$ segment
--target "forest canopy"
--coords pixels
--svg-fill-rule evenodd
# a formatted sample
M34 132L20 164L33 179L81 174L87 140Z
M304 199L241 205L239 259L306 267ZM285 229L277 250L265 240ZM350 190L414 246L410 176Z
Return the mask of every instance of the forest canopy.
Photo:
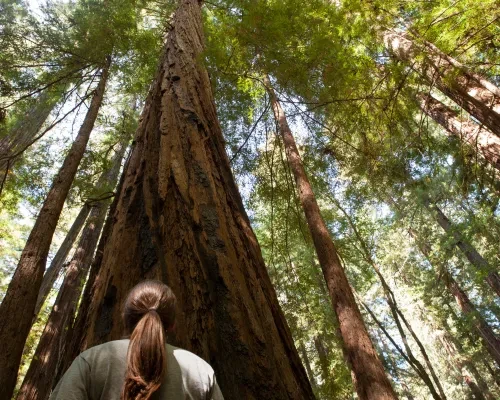
M500 9L496 0L369 0L0 0L0 339L13 345L0 353L0 399L48 399L54 385L81 350L123 336L120 305L133 285L145 279L159 279L171 286L178 299L178 322L168 341L195 353L213 365L225 399L499 399L500 395Z

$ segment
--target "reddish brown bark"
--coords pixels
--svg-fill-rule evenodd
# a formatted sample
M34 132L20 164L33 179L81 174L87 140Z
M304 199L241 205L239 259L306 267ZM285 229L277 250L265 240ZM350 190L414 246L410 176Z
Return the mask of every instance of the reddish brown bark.
M84 204L76 218L62 243L46 271L44 275L37 299L34 313L34 317L36 318L47 297L62 269L65 261L90 212L90 207L88 204Z
M472 318L473 324L477 332L482 339L485 346L488 352L498 365L500 366L500 340L496 336L492 329L476 309L465 292L456 281L446 268L444 265L440 270L436 272L441 278L450 292L454 297L461 311L466 315ZM431 262L431 249L429 245L420 241L416 232L410 228L409 231L410 235L414 238L425 257Z
M499 171L500 169L500 138L489 131L483 128L469 119L462 119L456 112L428 94L420 94L420 107L422 111L443 127L448 134L457 138L466 145L471 147L485 159L490 164Z
M285 114L276 96L268 78L266 76L265 83L270 96L273 110L284 144L289 164L294 175L298 190L299 199L305 214L308 225L328 289L341 332L343 348L353 375L354 386L360 399L393 399L397 398L370 339L333 242L322 216L310 184L308 180L294 139L287 122Z
M455 240L455 245L459 248L469 261L480 273L484 274L487 283L496 294L498 296L500 296L500 277L497 272L494 271L488 263L481 255L460 233L452 224L448 218L436 204L430 202L428 198L424 198L424 204L431 213L435 216L436 220L443 230Z
M410 62L413 68L432 84L436 86L445 94L492 131L495 135L500 136L500 90L494 85L483 78L469 71L457 61L442 52L435 46L428 42L418 44L407 34L397 32L393 30L384 31L384 41L388 49L399 59ZM424 55L424 60L419 62L419 55Z
M88 272L109 204L109 200L104 200L93 204L89 217L83 231L74 255L67 269L66 275L55 303L39 342L36 350L17 397L18 400L45 400L49 396L58 363L61 357L61 351L64 347L65 332L67 327L71 323L77 303L83 289L82 284ZM126 144L121 144L114 155L111 168L101 176L96 186L97 192L102 192L107 189L113 189L116 183L121 164L126 148Z
M39 214L21 255L18 266L10 283L3 301L0 306L0 339L9 344L4 351L0 352L0 398L9 400L14 389L18 370L24 345L30 329L37 298L41 283L52 238L67 195L90 136L101 104L108 74L109 59L106 66L102 71L101 78L93 96L90 107L78 134L55 179Z
M87 305L75 328L75 346L81 349L107 340L119 338L123 335L120 306L132 286L146 278L161 278L171 286L178 299L178 317L172 342L201 356L213 366L224 396L228 399L313 399L313 394L267 272L260 249L246 214L225 153L223 136L218 122L208 73L198 61L204 48L201 6L197 0L181 0L171 23L159 69L146 104L135 141L135 146L128 164L100 264L95 266L96 274L94 285L82 302ZM82 337L76 330L82 327Z

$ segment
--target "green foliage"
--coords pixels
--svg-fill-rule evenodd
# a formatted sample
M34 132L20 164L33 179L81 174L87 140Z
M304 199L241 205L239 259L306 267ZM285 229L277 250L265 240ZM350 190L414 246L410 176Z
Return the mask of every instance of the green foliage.
M394 344L362 306L364 321L400 397L411 393L415 399L429 399L429 390L394 345L402 346L402 338L387 304L386 294L372 265L376 264L393 292L399 307L424 344L449 399L470 398L457 360L468 360L489 387L493 397L499 394L492 381L498 370L483 363L490 359L479 339L471 316L464 316L441 278L445 267L469 295L477 311L498 335L500 328L500 304L477 271L457 248L456 238L442 230L424 204L426 198L441 207L455 228L487 261L492 271L498 271L500 226L498 173L471 148L445 134L440 127L421 114L415 94L430 91L454 109L459 110L414 72L409 64L390 58L381 38L385 29L396 28L411 32L416 43L430 42L491 82L499 83L498 34L499 5L493 0L432 1L288 0L215 0L204 4L206 50L202 61L208 70L231 165L243 195L270 274L303 361L310 363L310 378L318 399L351 399L353 391L349 370L343 357L337 325L283 148L279 139L262 78L267 73L286 112L324 218L342 260L352 288L394 340ZM0 6L0 138L8 135L44 97L55 104L51 119L90 92L95 75L108 54L113 56L112 77L105 106L67 202L68 216L86 200L102 196L93 189L99 174L108 167L112 148L135 128L139 110L131 112L128 98L144 99L160 58L161 44L175 6L174 1L85 0L47 3L36 18L21 0L4 0ZM0 231L0 283L5 289L32 221L72 138L72 131L86 107L81 107L62 123L27 151L13 174L9 175L1 198ZM455 343L457 355L445 353L442 336ZM419 349L411 337L408 345L422 362ZM421 253L423 239L431 248L428 258ZM57 234L62 238L68 221L62 222ZM409 227L418 232L420 240L410 237ZM425 61L425 54L418 54L418 61Z

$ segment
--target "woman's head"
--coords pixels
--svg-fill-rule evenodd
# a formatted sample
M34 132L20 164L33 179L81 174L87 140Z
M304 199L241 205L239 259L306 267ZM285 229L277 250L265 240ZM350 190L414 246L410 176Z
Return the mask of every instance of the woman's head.
M124 304L123 315L125 326L130 337L127 359L127 370L121 400L147 400L159 387L166 370L166 331L174 326L176 297L168 286L158 281L148 280L136 285L130 292Z

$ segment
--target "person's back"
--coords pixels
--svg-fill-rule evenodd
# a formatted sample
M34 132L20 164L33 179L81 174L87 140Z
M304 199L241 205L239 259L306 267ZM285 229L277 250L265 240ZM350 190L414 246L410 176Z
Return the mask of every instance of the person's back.
M216 381L213 369L203 359L188 351L167 344L165 330L173 327L175 315L175 297L167 286L157 281L147 281L138 285L131 291L125 304L124 317L127 328L131 333L130 340L126 339L109 342L89 349L79 355L72 364L52 393L50 400L175 400L179 399L194 400L203 399L224 400Z

